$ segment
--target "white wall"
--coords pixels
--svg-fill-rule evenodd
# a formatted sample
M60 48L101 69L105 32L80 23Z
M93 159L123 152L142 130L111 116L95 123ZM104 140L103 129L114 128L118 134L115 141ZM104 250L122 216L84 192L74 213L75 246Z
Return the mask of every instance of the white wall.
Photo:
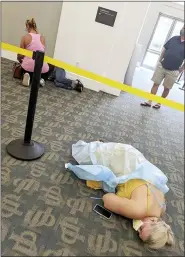
M139 34L142 23L149 4L148 2L78 2L64 2L60 19L57 37L54 55L54 58L61 60L70 64L78 66L82 68L118 81L123 82L124 78L135 44L137 38ZM110 9L118 12L118 13L114 27L111 27L101 24L95 22L98 6ZM101 90L115 95L119 95L120 91L84 78L81 78L86 87L97 91ZM73 77L73 73L69 76Z
M20 44L21 37L25 35L25 21L33 17L35 19L39 33L45 36L46 42L46 54L53 57L53 55L58 27L62 6L62 2L39 2L41 1L35 2L7 2L3 1L1 4L2 12L2 18L1 16L2 24L2 41L14 45L19 46Z
M17 61L17 54L12 52L6 51L1 49L1 57L14 61Z

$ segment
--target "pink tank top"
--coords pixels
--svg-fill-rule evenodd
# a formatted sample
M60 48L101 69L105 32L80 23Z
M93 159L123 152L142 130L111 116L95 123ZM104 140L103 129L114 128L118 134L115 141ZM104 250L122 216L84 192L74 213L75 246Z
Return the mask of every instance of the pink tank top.
M26 48L27 50L36 51L38 50L41 51L45 52L45 48L43 44L41 43L40 36L41 38L40 34L28 33L31 35L32 39L32 40L28 46ZM34 66L35 62L34 60L30 58L25 56L21 65L22 65L22 68L27 71L32 72L34 71ZM45 73L49 71L49 67L47 63L44 63L42 69L42 73Z

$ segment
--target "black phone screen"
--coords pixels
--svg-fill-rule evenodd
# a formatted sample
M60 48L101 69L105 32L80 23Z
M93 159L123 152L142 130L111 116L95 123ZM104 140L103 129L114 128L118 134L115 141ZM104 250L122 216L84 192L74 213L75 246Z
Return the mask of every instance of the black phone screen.
M112 214L112 213L107 210L103 207L99 205L97 205L94 207L94 211L98 213L107 218L110 218Z

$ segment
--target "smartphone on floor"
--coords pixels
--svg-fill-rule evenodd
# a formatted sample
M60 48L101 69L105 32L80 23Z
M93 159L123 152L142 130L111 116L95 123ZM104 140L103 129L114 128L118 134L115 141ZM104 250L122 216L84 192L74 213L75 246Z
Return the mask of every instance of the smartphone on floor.
M107 219L110 219L112 215L112 213L103 207L97 204L96 204L94 208L93 209L95 212L104 217Z

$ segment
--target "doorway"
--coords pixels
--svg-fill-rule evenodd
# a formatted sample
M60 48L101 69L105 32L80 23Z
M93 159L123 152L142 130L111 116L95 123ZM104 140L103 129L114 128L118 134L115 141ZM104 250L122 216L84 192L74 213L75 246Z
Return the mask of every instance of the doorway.
M183 20L168 16L164 14L160 13L155 27L149 43L144 57L142 62L142 66L149 69L154 70L164 45L168 40L174 36L179 35L182 28L184 24Z

